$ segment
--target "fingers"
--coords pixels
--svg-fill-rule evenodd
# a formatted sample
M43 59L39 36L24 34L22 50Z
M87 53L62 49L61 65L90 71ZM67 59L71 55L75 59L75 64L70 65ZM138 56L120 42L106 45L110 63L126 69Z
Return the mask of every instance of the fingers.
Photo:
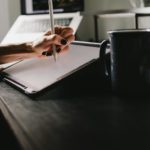
M69 27L64 27L64 28L62 27L56 27L57 33L60 33L61 30L61 32L60 36L56 35L51 39L51 36L49 36L49 40L50 40L48 44L53 44L57 45L57 50L59 51L63 51L63 49L67 49L69 44L73 41L75 40L75 36L71 33L73 33L73 30ZM49 51L51 51L51 48L47 47L46 49ZM63 30L61 29L63 28Z
M59 46L59 47L63 52L64 49L68 49L68 45L70 45L72 41L76 40L75 39L75 35L74 37L73 32L74 32L72 28L63 26L59 27L57 27L56 30L58 34L59 32L60 36L62 36L65 40L66 38L67 43L68 44Z
M44 50L46 50L51 49L51 48L53 44L58 45L62 46L60 45L66 45L67 43L67 41L62 37L56 34L53 35L45 36L40 38L40 39L37 40L32 43L32 50L38 53L40 53Z
M44 41L45 39L45 43L49 44L52 45L50 44L61 45L65 45L67 42L64 38L59 35L56 34L52 35L45 37Z
M62 26L55 26L55 34L60 34L62 30ZM47 31L43 34L46 36L53 34L51 33L51 29Z
M62 49L61 52L64 52L69 50L69 45L68 45Z
M69 45L74 39L75 41L75 38L73 34L73 32L74 32L72 28L64 26L57 26L56 25L55 30L56 35L58 35L67 40L68 42ZM59 40L60 39L54 36L52 39L52 37L50 37L54 35L51 35L51 33L50 29L49 31L47 31L44 35L48 37L49 39L47 40L50 40L51 38L50 45L52 43L57 45L61 45L61 44L63 45L68 44L63 42L63 41ZM61 41L63 43L59 44L61 43L56 43L60 41ZM71 37L72 35L72 38L67 38L70 37Z
M65 34L63 33L68 33L66 34L70 33L68 34L73 34L73 32L74 32L72 28L65 26L55 26L55 34L60 34L58 35L64 36ZM52 35L51 34L51 30L47 30L49 31L45 32L44 36Z
M47 50L50 55L51 55L52 45L56 45L57 51L59 53L63 51L65 51L69 49L69 44L73 41L75 40L75 36L73 34L73 29L69 27L63 26L56 26L55 29L55 33L57 34L51 34L51 31L50 30L45 33L43 37L42 37L38 40L33 42L32 47L33 47L33 51L36 52L37 55L42 54L44 55L46 52ZM45 53L43 53L43 52L45 52Z
M65 38L67 40L67 44L65 45L57 46L57 50L58 48L62 50L63 50L67 47L69 47L69 45L70 45L73 40L74 42L75 36L71 35Z
M72 29L68 27L69 28L64 28L61 33L60 36L62 36L64 38L69 37L67 36L73 35L73 29Z
M58 54L69 50L69 45L66 46L61 49L62 48L57 48L56 51ZM51 55L52 55L52 54L51 53Z

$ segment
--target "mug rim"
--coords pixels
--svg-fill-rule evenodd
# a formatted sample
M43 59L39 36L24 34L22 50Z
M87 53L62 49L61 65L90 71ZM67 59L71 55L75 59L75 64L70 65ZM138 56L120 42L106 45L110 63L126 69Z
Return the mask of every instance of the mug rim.
M143 33L150 33L150 28L146 29L122 29L112 30L108 31L108 34L117 33L140 33L138 32Z

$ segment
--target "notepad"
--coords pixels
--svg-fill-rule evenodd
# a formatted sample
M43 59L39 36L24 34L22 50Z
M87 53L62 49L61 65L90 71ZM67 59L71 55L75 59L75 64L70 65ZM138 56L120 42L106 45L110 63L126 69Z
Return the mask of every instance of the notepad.
M69 51L60 53L58 56L57 62L55 62L52 56L51 56L44 58L36 58L32 59L24 60L8 68L3 71L4 75L4 81L6 81L18 87L28 94L34 94L56 83L84 67L91 63L99 58L99 54L100 46L99 44L86 43L82 44L76 44L71 44L70 49Z

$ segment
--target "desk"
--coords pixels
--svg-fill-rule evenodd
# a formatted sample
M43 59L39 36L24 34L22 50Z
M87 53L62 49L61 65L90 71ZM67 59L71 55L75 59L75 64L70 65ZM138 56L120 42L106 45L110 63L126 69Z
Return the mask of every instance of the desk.
M30 97L22 93L11 86L3 82L0 82L0 108L3 114L23 149L28 150L88 150L111 149L109 148L118 149L136 149L137 147L144 150L149 148L150 126L150 103L149 98L138 98L122 99L112 96L107 89L104 89L103 79L99 81L95 79L97 81L92 80L89 87L81 83L86 82L91 80L91 73L89 70L89 75L86 71L86 78L84 73L80 78L73 78L68 80L68 84L64 85L65 81L63 84L59 85L52 89L48 89L37 97ZM105 85L109 86L106 80ZM101 82L101 87L99 83L99 82ZM95 87L91 84L95 84Z

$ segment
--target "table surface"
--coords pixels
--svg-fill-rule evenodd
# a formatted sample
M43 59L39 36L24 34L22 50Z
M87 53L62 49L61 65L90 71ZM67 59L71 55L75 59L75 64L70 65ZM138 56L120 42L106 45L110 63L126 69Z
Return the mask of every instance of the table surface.
M79 74L63 81L52 88L47 89L38 95L34 96L27 96L17 89L3 82L0 82L0 108L3 114L23 149L30 150L65 150L88 149L93 150L113 148L118 149L133 149L137 148L144 149L149 149L150 125L150 99L143 96L139 97L122 98L115 96L113 96L109 90L109 82L104 82L104 79L100 80L99 75L95 70L95 72L87 70L83 73Z

